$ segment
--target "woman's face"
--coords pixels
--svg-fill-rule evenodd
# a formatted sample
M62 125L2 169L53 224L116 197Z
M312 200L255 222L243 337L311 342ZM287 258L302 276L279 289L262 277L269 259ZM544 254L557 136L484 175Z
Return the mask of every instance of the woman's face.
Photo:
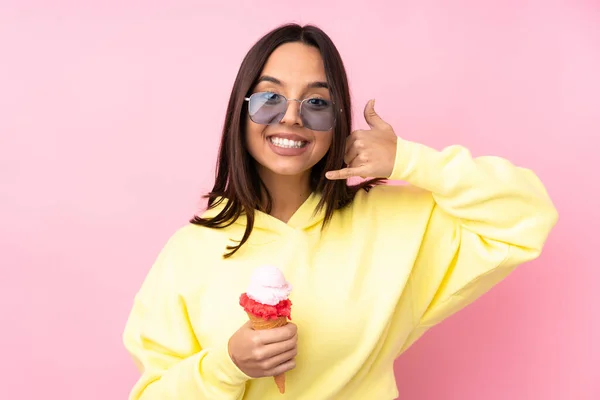
M257 124L248 117L246 123L246 142L248 150L257 163L261 174L270 173L278 175L295 176L306 174L327 153L332 141L332 129L325 131L312 130L304 125L299 113L301 103L289 100L287 104L287 110L279 123L272 125ZM277 48L268 59L253 93L264 92L274 93L266 96L263 101L282 101L281 95L288 99L313 99L308 106L317 110L331 100L323 63L320 53L316 48L300 43L287 43Z

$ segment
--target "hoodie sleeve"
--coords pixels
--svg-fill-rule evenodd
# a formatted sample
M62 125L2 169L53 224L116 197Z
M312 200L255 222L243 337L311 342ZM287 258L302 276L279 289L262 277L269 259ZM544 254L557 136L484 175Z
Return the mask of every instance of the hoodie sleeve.
M558 220L557 212L541 182L532 171L512 165L509 161L498 157L487 157L473 158L468 150L459 146L452 146L439 151L420 144L398 138L395 167L389 179L404 181L430 193L433 206L419 253L408 283L412 299L416 328L405 344L405 349L430 327L469 304L504 278L518 265L538 257L551 230Z
M243 398L246 381L250 379L233 362L228 354L227 337L220 346L212 348L203 348L198 342L191 328L184 304L177 292L175 271L182 255L176 239L172 238L160 254L135 298L133 306L123 334L123 341L141 373L129 396L129 400L169 400L193 398L199 400L237 400Z

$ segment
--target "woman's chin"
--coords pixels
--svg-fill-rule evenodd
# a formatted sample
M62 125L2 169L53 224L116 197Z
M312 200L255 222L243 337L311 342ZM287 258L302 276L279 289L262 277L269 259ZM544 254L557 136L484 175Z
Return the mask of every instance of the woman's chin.
M296 176L300 176L306 174L310 172L310 168L307 169L305 168L283 167L274 167L272 168L268 168L269 172L274 175L287 176L291 177Z
M262 164L262 168L263 172L273 175L293 177L296 176L302 176L309 173L312 167L304 163L290 162L276 162L274 163L268 163Z

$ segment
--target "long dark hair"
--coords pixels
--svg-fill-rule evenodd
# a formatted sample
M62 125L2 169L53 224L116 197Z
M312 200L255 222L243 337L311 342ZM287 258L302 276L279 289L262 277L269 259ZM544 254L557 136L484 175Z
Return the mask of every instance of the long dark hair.
M247 113L244 98L249 95L254 87L267 60L273 51L282 44L293 42L300 42L314 47L320 51L332 97L336 103L336 124L334 128L332 144L327 153L311 170L311 190L323 195L315 211L325 208L324 227L331 219L335 210L350 204L359 190L368 190L380 180L374 179L350 187L345 180L329 180L325 178L325 171L341 169L344 165L345 141L351 133L351 102L347 75L340 55L334 44L326 33L312 25L302 26L295 24L286 24L275 29L263 36L249 51L242 62L233 86L226 113L216 170L215 184L211 192L203 197L208 198L208 209L216 208L221 202L225 202L224 208L213 218L204 218L197 216L191 219L191 223L210 228L224 228L234 223L244 213L247 221L244 234L236 246L227 246L228 253L224 254L226 258L231 256L248 240L254 225L254 213L256 209L269 213L271 209L271 198L257 171L254 160L245 147L245 124ZM265 195L268 203L263 207L261 194Z

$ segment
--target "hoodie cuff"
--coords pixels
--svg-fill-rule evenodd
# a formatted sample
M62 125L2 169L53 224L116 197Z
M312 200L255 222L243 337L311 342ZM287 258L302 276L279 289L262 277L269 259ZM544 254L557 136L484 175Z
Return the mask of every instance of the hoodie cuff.
M227 342L225 344L215 348L208 352L204 358L200 363L199 367L201 376L205 376L209 374L213 377L216 382L233 387L245 385L246 382L252 378L240 370L231 359L228 350L228 346Z
M391 174L388 178L389 180L398 181L405 180L410 165L414 165L416 156L418 152L418 144L410 142L398 137L396 145L396 153L393 170Z

